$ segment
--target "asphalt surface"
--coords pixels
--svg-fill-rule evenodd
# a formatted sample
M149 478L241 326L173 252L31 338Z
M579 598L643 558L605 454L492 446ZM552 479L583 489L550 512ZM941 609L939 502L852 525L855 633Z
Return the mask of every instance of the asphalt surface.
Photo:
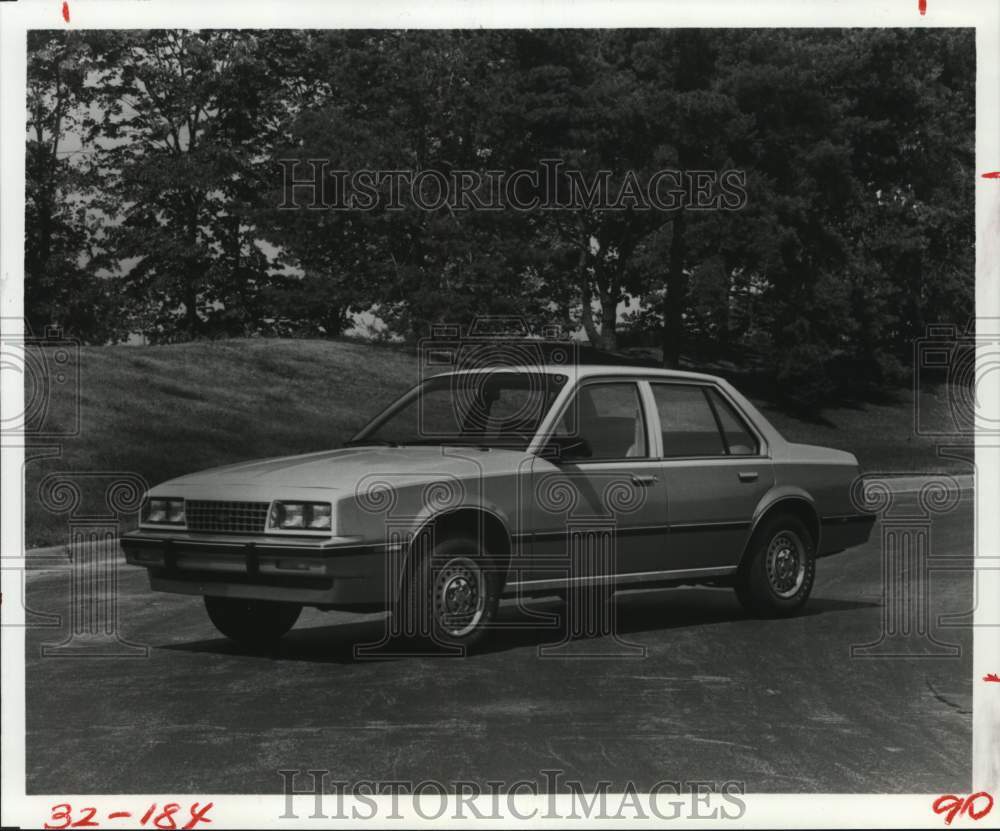
M936 639L961 646L960 657L851 657L850 646L878 641L883 611L880 528L867 546L820 561L814 593L804 616L783 620L750 620L728 590L684 589L622 594L617 601L617 637L641 657L607 657L623 647L612 637L576 638L546 656L538 650L561 642L559 628L538 629L527 612L506 604L501 618L512 626L483 650L464 659L400 652L358 659L353 646L381 639L384 617L307 611L274 655L251 654L220 637L207 619L200 598L151 593L144 570L120 566L119 631L130 642L149 646L147 658L42 657L41 644L62 642L68 630L69 571L59 569L28 574L28 605L37 612L62 615L62 627L27 629L27 793L245 793L282 791L278 769L327 769L332 780L544 781L541 770L560 769L568 779L648 787L657 781L741 781L748 792L875 792L966 793L971 780L971 628L933 626ZM957 509L933 520L933 555L948 558L954 570L934 573L930 585L931 618L973 608L971 495L966 493ZM560 601L540 599L528 605L529 613L560 613Z

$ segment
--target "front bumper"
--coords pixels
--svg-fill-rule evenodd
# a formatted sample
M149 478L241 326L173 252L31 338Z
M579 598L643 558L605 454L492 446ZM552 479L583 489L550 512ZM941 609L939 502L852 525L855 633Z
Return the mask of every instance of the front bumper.
M350 608L383 608L394 593L388 585L387 555L394 552L384 543L364 543L357 538L270 537L142 530L128 533L120 538L127 563L148 568L152 590L182 593L285 601L311 605Z

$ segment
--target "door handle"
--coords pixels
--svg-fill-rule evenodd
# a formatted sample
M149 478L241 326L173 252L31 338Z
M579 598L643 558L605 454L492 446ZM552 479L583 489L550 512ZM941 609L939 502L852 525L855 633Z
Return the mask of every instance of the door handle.
M646 486L650 486L656 483L658 480L655 475L632 475L631 480L632 484L637 487Z
M757 481L759 477L759 473L755 471L746 471L744 472L739 472L738 475L739 481L747 483Z

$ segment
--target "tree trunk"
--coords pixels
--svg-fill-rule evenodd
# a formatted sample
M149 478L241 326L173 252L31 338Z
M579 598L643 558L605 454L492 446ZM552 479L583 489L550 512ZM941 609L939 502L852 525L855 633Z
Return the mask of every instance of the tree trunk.
M183 288L185 308L185 326L187 330L189 339L193 340L197 337L200 321L197 308L198 294L201 283L201 273L202 267L197 254L198 226L198 220L197 207L195 197L190 197L191 204L187 219L186 235L188 246L188 254L191 263L184 278Z
M684 339L684 325L683 314L686 306L688 289L686 276L684 272L685 250L685 217L682 208L673 220L672 234L663 310L664 321L663 338L663 365L667 368L678 368Z
M26 264L24 314L28 327L32 334L40 336L44 334L46 326L55 323L53 311L57 286L51 284L48 278L47 269L51 256L52 240L52 230L51 199L46 191L39 200L39 208L36 220L37 236L34 254Z
M197 335L200 321L197 312L197 289L190 277L186 283L184 296L185 312L185 321L189 338L194 339Z
M601 332L600 338L602 348L614 352L617 348L617 301L610 298L602 297L601 304L602 311Z
M581 307L581 322L591 345L600 348L602 339L594 320L592 304L593 298L586 266L587 258L586 252L581 251L578 266L578 276L580 289Z

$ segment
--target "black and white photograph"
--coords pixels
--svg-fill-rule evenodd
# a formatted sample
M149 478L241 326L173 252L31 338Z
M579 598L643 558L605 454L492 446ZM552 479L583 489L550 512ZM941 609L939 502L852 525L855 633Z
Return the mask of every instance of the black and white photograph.
M533 826L996 827L1000 811L1000 481L1000 8L986 0L705 4L385 5L18 0L0 7L2 473L3 827L80 828Z

